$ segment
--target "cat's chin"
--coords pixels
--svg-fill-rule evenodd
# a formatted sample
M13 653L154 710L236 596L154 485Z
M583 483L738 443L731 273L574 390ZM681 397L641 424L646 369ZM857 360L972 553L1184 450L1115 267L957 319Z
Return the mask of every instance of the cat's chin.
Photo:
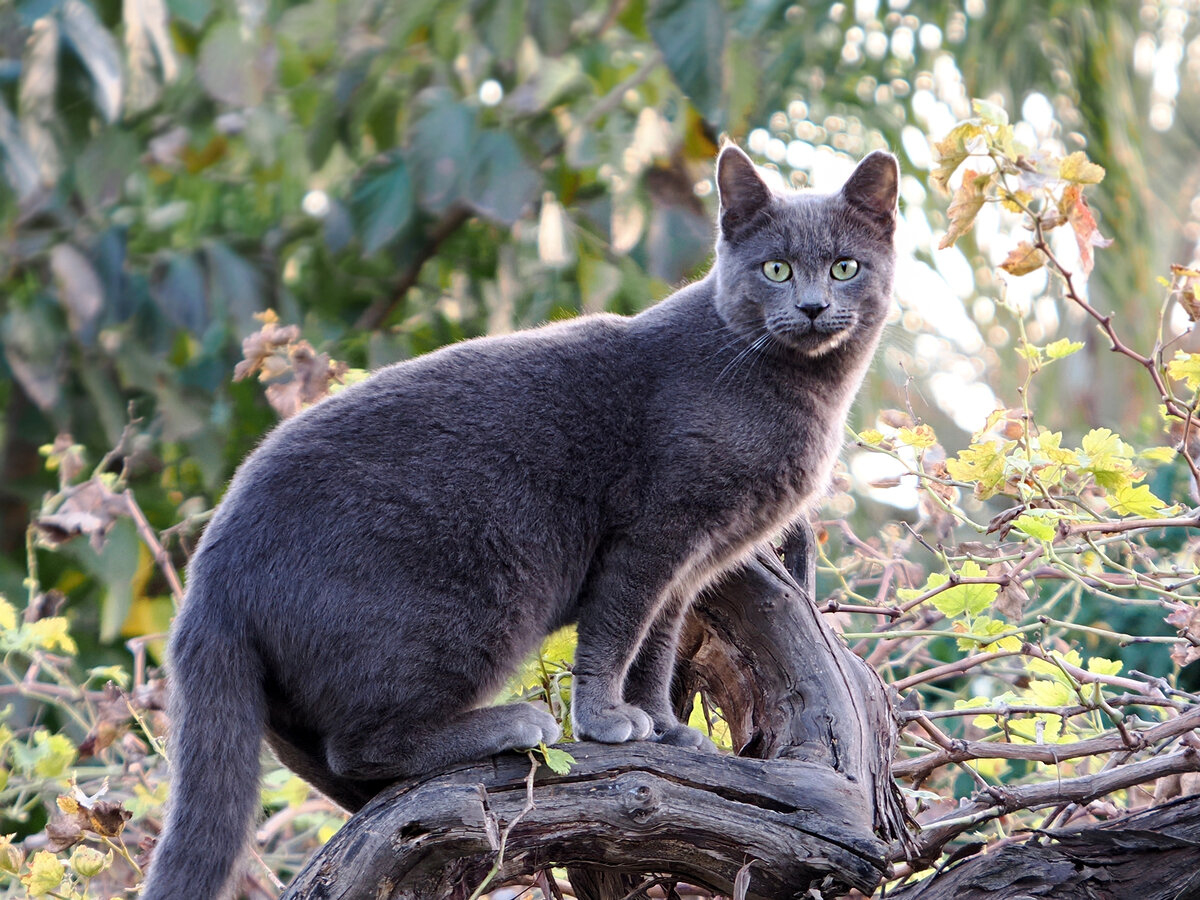
M807 357L818 357L829 353L841 346L850 338L852 329L846 328L831 332L824 332L811 328L800 335L792 331L776 332L776 338L793 351Z

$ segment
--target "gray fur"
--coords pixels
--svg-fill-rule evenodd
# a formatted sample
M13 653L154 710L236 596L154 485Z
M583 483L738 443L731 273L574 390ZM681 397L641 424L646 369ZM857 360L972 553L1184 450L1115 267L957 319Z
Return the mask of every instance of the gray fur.
M282 761L346 808L357 809L389 781L559 737L553 718L533 706L483 707L545 635L571 621L580 626L572 712L576 736L610 742L650 738L703 747L708 740L676 720L667 696L679 625L691 597L820 499L841 444L846 413L877 343L890 302L898 167L889 153L869 155L838 194L772 194L741 150L727 146L717 164L722 213L715 265L707 276L632 319L601 314L512 335L471 340L386 369L280 425L239 469L190 566L187 602L175 621L171 642L173 780L168 820L144 896L153 900L207 900L218 895L231 873L256 805L260 738L264 736ZM850 281L833 281L829 268L840 256L857 258L861 271ZM764 277L762 263L788 261L794 276L778 285Z

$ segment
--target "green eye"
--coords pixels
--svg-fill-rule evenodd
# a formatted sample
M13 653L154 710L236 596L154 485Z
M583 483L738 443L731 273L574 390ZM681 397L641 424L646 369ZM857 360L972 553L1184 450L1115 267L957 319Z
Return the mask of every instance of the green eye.
M831 275L835 280L846 281L855 277L859 269L859 265L857 261L851 258L843 258L836 261L831 268Z
M780 260L770 260L763 264L762 269L765 276L770 280L774 282L783 282L792 277L792 270L790 266L787 262Z

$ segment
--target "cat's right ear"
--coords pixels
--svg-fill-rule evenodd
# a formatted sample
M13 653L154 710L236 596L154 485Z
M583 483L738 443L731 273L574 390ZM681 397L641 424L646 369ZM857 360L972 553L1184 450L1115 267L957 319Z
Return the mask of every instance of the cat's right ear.
M758 174L752 160L735 144L727 144L720 152L717 162L717 182L720 205L719 223L723 236L730 239L758 212L771 202L772 192Z

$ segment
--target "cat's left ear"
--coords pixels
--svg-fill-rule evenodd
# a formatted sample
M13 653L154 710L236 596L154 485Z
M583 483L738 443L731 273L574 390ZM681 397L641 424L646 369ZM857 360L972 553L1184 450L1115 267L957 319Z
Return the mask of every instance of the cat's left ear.
M720 205L720 226L725 238L731 238L761 210L771 202L772 192L759 175L751 159L735 144L729 143L722 149L717 162L717 182Z
M843 187L841 193L850 204L886 226L894 227L898 200L899 166L896 157L891 153L876 150L872 152L861 161Z

